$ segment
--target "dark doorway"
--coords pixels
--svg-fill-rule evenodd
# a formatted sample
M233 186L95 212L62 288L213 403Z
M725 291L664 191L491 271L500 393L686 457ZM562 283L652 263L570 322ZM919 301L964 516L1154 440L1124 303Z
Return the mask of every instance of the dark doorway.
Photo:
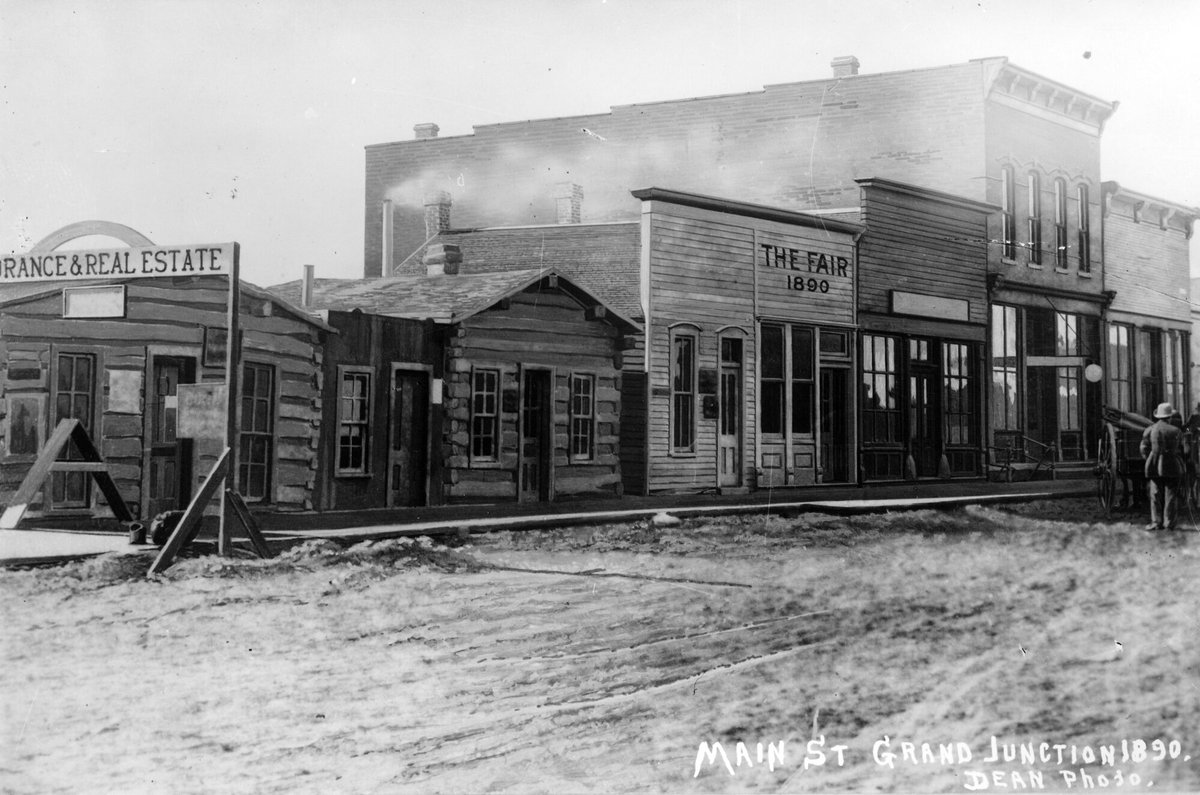
M546 370L524 370L522 378L522 400L520 454L520 501L548 501L551 497L552 461L553 448L551 388L552 374Z
M939 402L939 374L935 371L929 371L914 366L909 377L909 451L915 464L917 477L935 477L938 473L941 449L941 416Z
M146 516L150 518L164 511L183 510L191 498L192 464L192 440L177 438L178 386L195 382L196 360L189 357L154 356L152 360L152 376L148 409L149 419L149 484Z
M426 371L394 369L391 399L391 418L389 456L389 506L409 507L427 505L428 462L429 375Z
M850 431L849 414L850 400L848 383L850 370L843 368L822 368L820 372L821 464L823 468L821 483L844 483L850 481Z

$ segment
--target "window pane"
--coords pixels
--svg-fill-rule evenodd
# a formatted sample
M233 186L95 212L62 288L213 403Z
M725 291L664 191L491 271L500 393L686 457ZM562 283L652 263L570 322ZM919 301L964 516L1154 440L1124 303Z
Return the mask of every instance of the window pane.
M813 332L811 328L792 327L792 378L798 380L813 380Z
M768 326L764 325L761 332L762 338L761 353L761 374L763 378L783 378L784 374L783 357L783 328L776 326Z

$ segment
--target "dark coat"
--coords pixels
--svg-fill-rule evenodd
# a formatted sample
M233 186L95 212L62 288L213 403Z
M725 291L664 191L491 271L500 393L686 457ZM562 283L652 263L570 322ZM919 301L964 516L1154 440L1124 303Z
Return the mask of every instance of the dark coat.
M1170 479L1182 477L1185 473L1185 465L1182 430L1164 419L1160 419L1144 431L1140 447L1141 454L1146 457L1145 474L1146 478L1159 478Z

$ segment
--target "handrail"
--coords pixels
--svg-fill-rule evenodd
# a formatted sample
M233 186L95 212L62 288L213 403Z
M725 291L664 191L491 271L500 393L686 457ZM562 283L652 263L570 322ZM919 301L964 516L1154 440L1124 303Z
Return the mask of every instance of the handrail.
M1019 440L1020 444L1000 445L988 445L993 454L1004 453L1004 458L1002 462L999 455L992 455L996 462L995 466L999 466L1005 473L1006 482L1012 482L1012 475L1014 463L1035 463L1029 479L1035 478L1037 474L1048 461L1047 469L1051 474L1051 479L1055 479L1055 463L1057 459L1057 446L1054 442L1044 443L1023 435L1010 437L1014 442ZM1030 447L1040 448L1042 454L1038 456L1031 454ZM1014 462L1014 454L1019 454L1022 460Z

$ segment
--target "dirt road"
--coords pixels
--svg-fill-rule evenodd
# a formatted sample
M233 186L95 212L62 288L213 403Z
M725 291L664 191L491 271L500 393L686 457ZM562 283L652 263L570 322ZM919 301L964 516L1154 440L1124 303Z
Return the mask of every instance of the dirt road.
M0 574L6 640L0 662L0 785L13 792L256 792L971 791L985 788L1080 789L1090 782L1157 791L1200 789L1199 534L1152 535L1123 522L1096 522L1088 502L1056 502L1007 511L984 509L871 516L722 519L661 529L640 525L479 537L458 549L394 540L345 550L314 542L271 561L184 560L157 583L142 580L145 561L109 557L57 569Z

